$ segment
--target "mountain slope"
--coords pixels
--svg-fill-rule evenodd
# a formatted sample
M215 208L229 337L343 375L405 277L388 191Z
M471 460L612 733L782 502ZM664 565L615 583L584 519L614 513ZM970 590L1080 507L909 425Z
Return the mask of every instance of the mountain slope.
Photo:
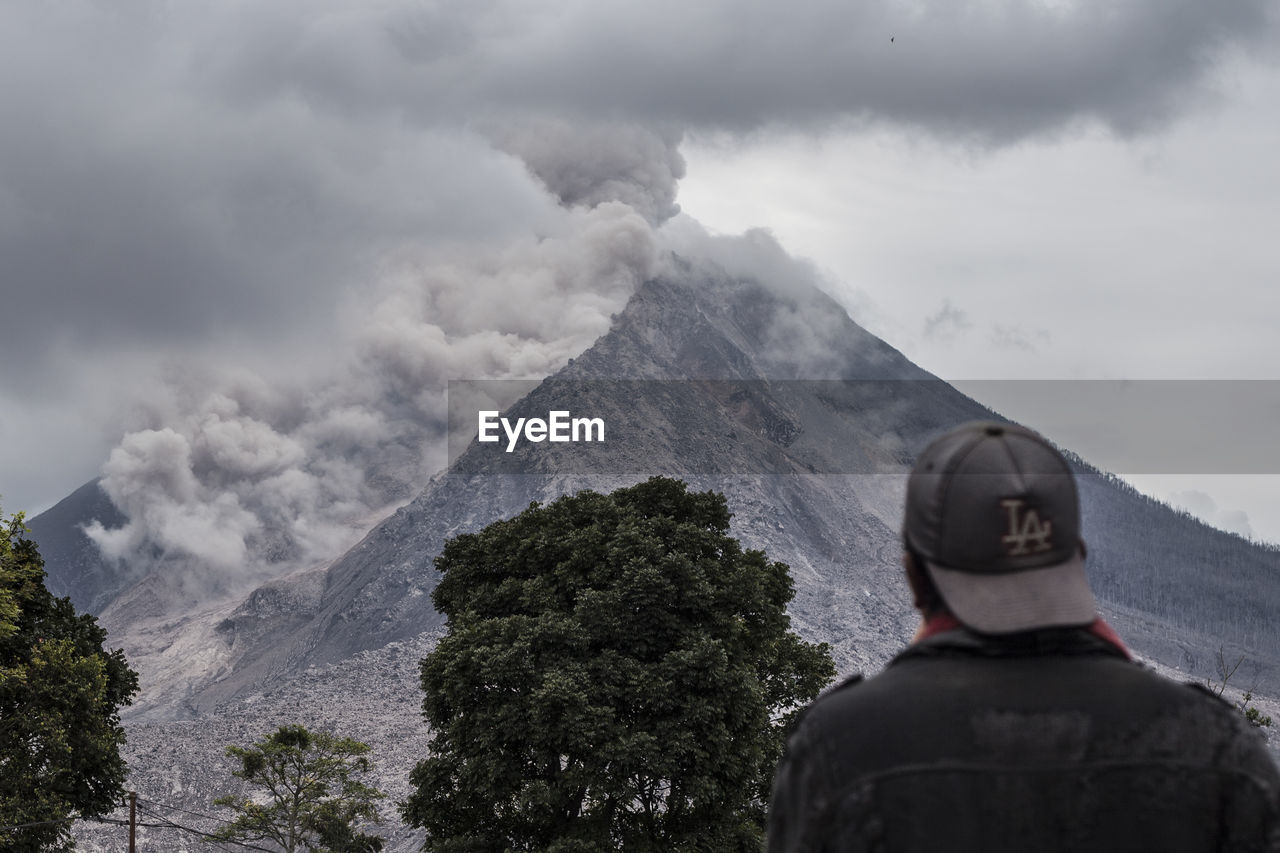
M509 455L501 445L471 444L452 466L334 563L267 582L246 597L177 616L149 609L158 598L154 579L113 596L102 611L104 622L152 678L140 707L158 715L202 713L309 667L329 665L442 627L428 596L437 579L432 562L446 539L577 488L610 489L658 473L724 492L735 515L733 534L791 565L798 588L792 618L805 637L832 641L842 669L876 667L909 637L914 621L900 572L898 534L904 476L913 454L935 433L963 420L995 416L855 324L836 303L815 289L736 280L713 268L678 265L672 275L645 283L598 342L545 383L535 385L505 413L509 418L541 416L556 408L603 418L611 439L599 447L524 443ZM1275 690L1280 632L1271 626L1280 607L1280 555L1208 529L1079 462L1091 574L1109 614L1135 646L1171 665L1208 675L1218 648L1246 655L1263 688Z
M326 571L323 590L305 622L297 611L264 611L250 601L223 623L230 644L243 651L232 675L194 700L203 708L227 700L255 684L441 627L428 595L437 579L432 563L445 539L577 488L611 489L655 473L676 476L725 493L735 514L734 535L791 565L798 584L792 619L804 636L833 642L841 668L874 668L909 637L914 621L899 568L900 492L913 452L939 431L964 420L995 416L861 329L833 302L817 291L780 294L760 285L690 269L683 278L652 281L639 291L605 336L555 377L535 387L507 412L508 418L539 416L557 408L601 417L618 437L605 447L524 444L509 454L473 443L454 465ZM1138 647L1173 665L1206 672L1220 646L1246 654L1262 685L1275 686L1268 656L1280 653L1268 614L1280 612L1280 555L1236 541L1241 558L1212 576L1199 569L1227 537L1166 509L1078 461L1094 579L1109 614ZM283 627L262 629L271 623L301 627L285 641Z
M104 560L96 546L84 532L83 526L95 518L112 527L123 524L125 520L95 479L77 489L52 507L29 521L29 526L48 568L48 586L55 595L70 597L77 610L96 615L136 579Z
M524 446L508 457L474 445L415 500L395 513L330 568L309 625L283 645L274 629L257 638L265 619L285 623L297 614L266 615L250 601L226 621L228 642L244 652L235 675L201 694L200 705L216 704L263 680L313 664L327 664L440 625L428 595L437 579L431 562L447 537L517 512L527 504L582 487L609 489L655 473L676 476L726 492L736 515L735 534L804 571L796 618L812 621L810 634L838 631L840 613L804 603L846 599L855 588L859 621L877 623L876 633L909 634L910 615L900 595L882 599L884 586L898 584L894 552L897 478L862 473L824 479L814 470L902 472L909 448L940 425L990 413L927 374L849 320L839 306L815 290L788 301L758 286L704 274L692 281L658 280L647 283L618 317L611 331L560 373L522 398L507 414L514 419L564 408L601 417L619 437L606 445L585 473L565 446ZM784 339L799 318L811 318L827 335L812 360ZM795 381L814 372L865 377L866 385ZM900 417L900 426L890 430L880 420L891 407ZM849 649L854 660L869 662L878 655ZM620 379L645 381L647 391Z
M500 445L470 444L450 468L333 563L272 580L242 597L172 615L151 608L176 596L151 577L112 596L103 609L103 621L143 671L145 695L129 720L131 782L149 799L203 814L214 814L213 798L234 790L222 755L226 743L249 743L283 722L302 722L370 742L381 785L403 796L409 770L426 750L415 664L444 629L428 595L438 578L432 562L447 538L583 487L605 490L660 473L725 493L734 516L730 533L790 565L796 585L792 625L806 638L831 642L841 671L874 671L909 639L916 623L900 567L899 530L905 475L912 457L934 433L963 420L994 416L854 324L834 302L816 291L782 292L706 269L687 269L641 287L604 337L547 382L533 384L506 412L508 417L544 416L556 408L601 417L609 426L609 441L599 447L525 443L508 455ZM1218 649L1246 654L1264 692L1277 696L1274 614L1280 613L1280 555L1202 526L1078 461L1091 574L1107 615L1137 650L1185 671L1209 675ZM389 851L418 850L420 838L393 820L385 831ZM87 827L85 849L117 849L117 837ZM74 574L53 560L51 574ZM1279 714L1268 697L1262 711Z

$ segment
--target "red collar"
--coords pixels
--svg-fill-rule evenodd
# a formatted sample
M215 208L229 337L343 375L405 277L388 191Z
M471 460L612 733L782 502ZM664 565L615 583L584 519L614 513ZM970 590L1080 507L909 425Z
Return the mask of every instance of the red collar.
M949 613L943 612L928 618L922 628L917 634L913 642L917 642L944 632L959 629L965 626ZM1114 629L1100 617L1085 627L1088 631L1111 645L1124 654L1125 658L1132 659L1132 655Z

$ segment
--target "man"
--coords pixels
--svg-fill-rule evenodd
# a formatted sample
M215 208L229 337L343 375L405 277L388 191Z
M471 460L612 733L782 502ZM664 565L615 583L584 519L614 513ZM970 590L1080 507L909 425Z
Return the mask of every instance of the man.
M920 456L908 480L904 532L906 574L923 622L914 642L879 675L866 681L856 677L819 698L803 715L778 770L769 815L769 853L812 851L1089 851L1280 851L1280 776L1258 733L1234 708L1202 689L1168 681L1135 664L1111 629L1098 617L1085 572L1076 483L1066 460L1036 433L1013 425L971 422L936 439Z

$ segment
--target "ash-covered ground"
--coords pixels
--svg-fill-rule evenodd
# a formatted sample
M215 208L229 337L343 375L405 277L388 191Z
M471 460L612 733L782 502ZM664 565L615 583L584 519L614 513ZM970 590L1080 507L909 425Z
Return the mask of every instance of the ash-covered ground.
M283 724L296 723L369 742L374 767L367 780L386 793L382 824L373 830L385 837L387 853L420 851L423 834L403 825L396 804L409 793L409 774L414 764L428 753L428 731L420 713L419 660L431 650L440 635L432 633L361 654L333 666L311 668L290 680L223 707L200 719L164 721L126 721L129 740L124 751L133 773L128 785L139 794L139 824L170 821L193 830L210 831L230 812L212 804L217 797L243 790L242 784L231 775L236 763L225 755L225 746L251 744ZM145 826L139 829L138 850L190 853L212 849L196 832ZM128 835L125 826L82 821L74 828L78 848L96 853L121 850ZM1274 721L1271 727L1261 729L1275 758L1280 762L1280 700L1256 696L1252 704ZM1140 661L1167 677L1182 681L1192 679L1185 673L1140 657ZM1231 682L1222 698L1238 703L1247 684ZM884 661L897 649L887 644L863 654ZM122 808L110 816L113 820L127 820L127 809ZM840 663L845 672L858 667L848 658Z

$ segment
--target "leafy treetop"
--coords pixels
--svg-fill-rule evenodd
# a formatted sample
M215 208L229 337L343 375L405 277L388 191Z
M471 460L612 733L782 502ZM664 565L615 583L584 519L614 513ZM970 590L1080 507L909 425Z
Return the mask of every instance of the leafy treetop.
M412 771L413 792L403 808L407 821L427 830L426 849L435 851L526 850L759 850L770 780L792 718L835 673L827 647L803 642L790 629L785 607L794 593L787 566L744 549L728 534L730 515L723 495L691 492L678 480L655 478L608 495L585 491L448 541L436 564L443 576L432 598L448 619L448 634L422 663L425 717L433 729L432 754Z
M369 746L359 741L305 728L300 725L285 725L250 747L228 746L227 754L240 760L240 767L232 773L265 793L265 803L249 796L227 796L216 799L215 804L229 807L236 816L213 835L219 840L236 842L272 841L288 853L303 850L313 853L375 853L383 848L382 838L358 831L361 822L378 822L377 802L384 794L356 778L370 770Z
M118 749L126 739L117 714L137 691L137 675L129 667L121 651L104 651L105 632L91 615L78 615L68 598L54 598L44 584L45 571L35 543L27 538L22 513L6 520L0 515L0 827L24 827L0 830L0 849L17 853L63 848L70 844L70 818L74 815L97 815L112 811L122 798L126 767Z

